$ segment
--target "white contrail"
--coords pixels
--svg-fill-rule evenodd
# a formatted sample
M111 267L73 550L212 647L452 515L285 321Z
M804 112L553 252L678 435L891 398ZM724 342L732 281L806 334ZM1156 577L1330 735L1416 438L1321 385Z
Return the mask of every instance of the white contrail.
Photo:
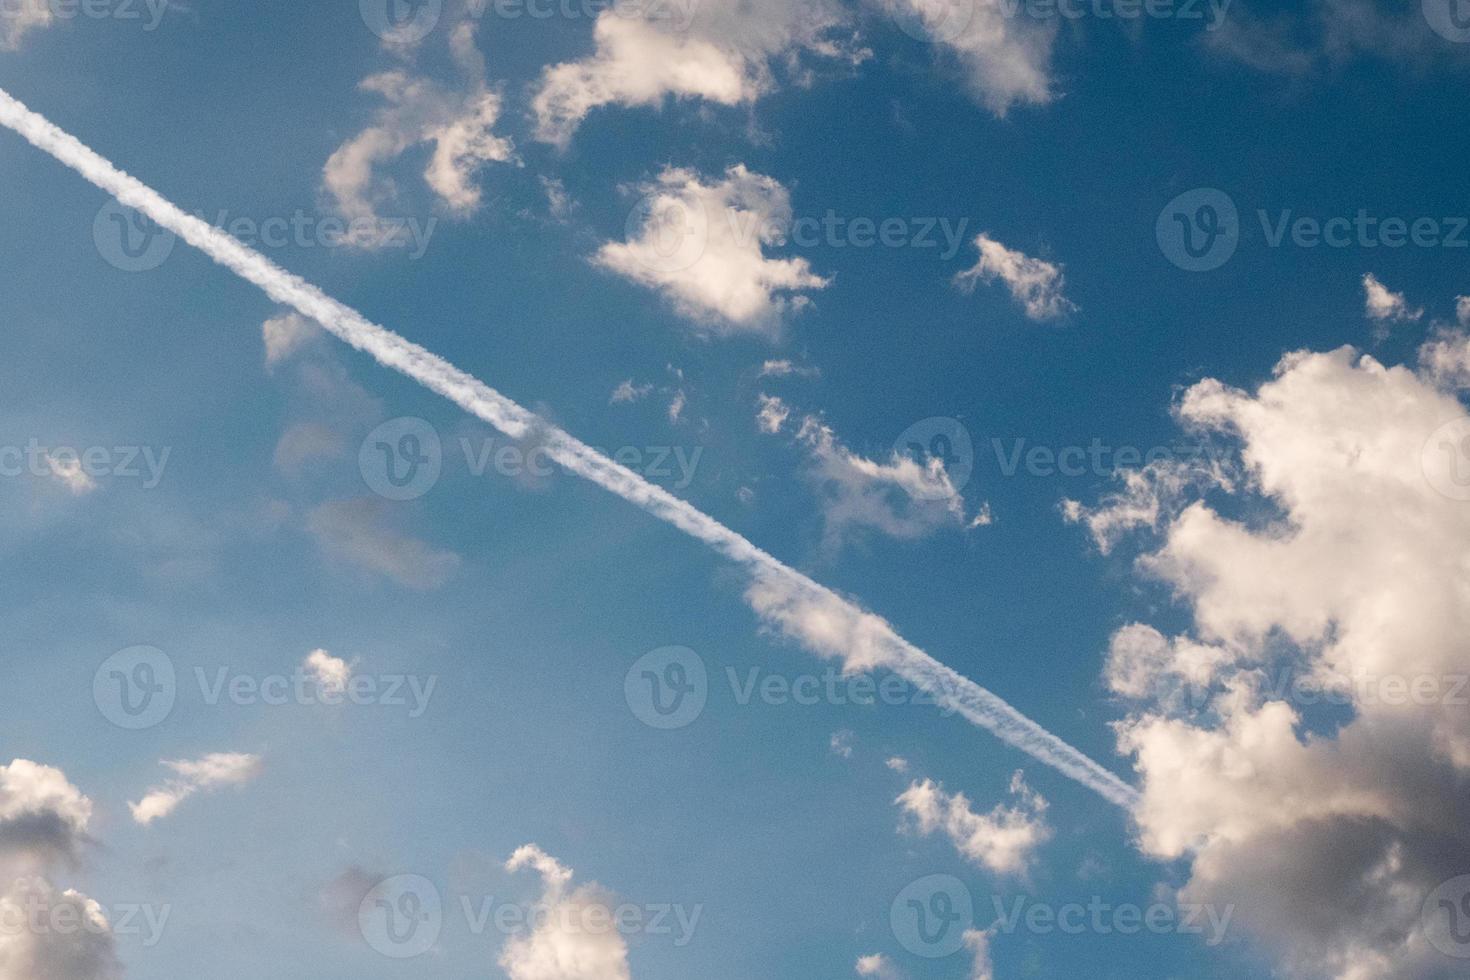
M278 266L228 234L183 211L0 89L0 122L126 205L140 212L267 293L276 302L292 308L356 348L445 397L513 439L536 438L559 465L603 487L710 546L749 570L753 581L746 599L765 617L820 655L846 657L864 667L884 666L932 696L940 706L957 713L1120 806L1130 810L1139 798L1135 789L992 693L948 668L898 635L885 621L784 564L707 515L583 443L429 351L380 326Z

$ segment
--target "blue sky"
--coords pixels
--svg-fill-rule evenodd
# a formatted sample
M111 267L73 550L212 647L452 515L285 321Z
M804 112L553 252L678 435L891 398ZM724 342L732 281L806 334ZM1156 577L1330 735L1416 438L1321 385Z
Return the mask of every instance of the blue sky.
M685 4L531 17L515 6L418 5L427 32L379 37L373 3L168 5L155 25L142 2L77 8L15 0L0 15L0 87L159 192L365 315L447 359L864 608L1143 793L1130 812L897 682L877 704L852 703L892 672L862 662L846 612L760 604L742 567L560 468L536 476L536 437L517 442L341 343L187 245L130 258L117 233L135 214L11 133L0 139L6 357L0 360L0 540L10 572L0 673L0 868L28 878L0 903L71 888L99 903L107 928L0 934L0 977L594 978L1451 976L1464 949L1434 914L1470 861L1462 830L1470 736L1454 696L1408 707L1358 693L1341 712L1268 683L1289 675L1434 678L1447 693L1466 665L1454 639L1468 622L1461 460L1435 456L1439 427L1463 425L1466 358L1464 45L1437 9L1338 0L1131 19L984 3ZM1203 272L1182 268L1169 233L1223 200L1239 215ZM703 708L687 725L659 728L641 685L698 664ZM112 670L133 682L172 669L167 716L133 726ZM922 939L908 897L938 916L960 888L974 911ZM409 237L403 247L332 233L352 217ZM578 930L565 919L622 908L643 926ZM414 941L381 924L433 895ZM439 473L398 493L383 466L408 475L422 451ZM908 449L942 431L970 444L938 460ZM499 926L474 912L529 908L551 919ZM1322 243L1301 218L1353 231ZM1420 230L1394 247L1392 221ZM1181 708L1178 682L1206 692ZM1159 928L1118 928L1151 911Z

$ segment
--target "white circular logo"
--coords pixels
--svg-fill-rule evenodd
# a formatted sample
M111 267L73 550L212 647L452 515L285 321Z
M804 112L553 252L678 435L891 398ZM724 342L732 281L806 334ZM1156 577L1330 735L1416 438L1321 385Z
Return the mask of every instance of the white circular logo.
M401 417L386 422L374 429L364 440L359 450L359 468L368 487L381 496L396 501L415 499L424 495L435 485L442 471L442 445L437 432L427 421L414 417Z
M113 199L103 205L94 219L93 234L95 246L100 256L109 264L122 271L131 273L148 271L158 268L167 260L172 251L176 240L174 234L160 226L146 215Z
M950 484L955 491L963 490L972 476L975 456L973 442L969 431L959 420L948 417L932 417L913 424L900 435L894 444L894 452L927 468L936 461L942 466ZM911 495L920 499L944 499L950 495L948 489L939 480L910 491Z
M1222 191L1211 188L1200 188L1180 194L1167 204L1158 217L1156 224L1156 238L1161 251L1176 266L1187 271L1200 272L1214 270L1225 264L1235 253L1240 241L1240 228L1238 212L1233 200Z
M703 203L697 200L690 201L664 193L652 193L640 199L629 213L626 223L627 242L637 242L633 252L639 262L654 271L668 273L683 271L693 267L703 256L708 243L709 217Z
M427 37L437 25L442 14L443 0L360 0L360 10L363 21L380 39L391 44L413 45Z
M1434 431L1423 445L1421 452L1421 467L1426 479L1435 490L1447 498L1462 501L1470 501L1470 418L1461 418L1444 424Z
M949 875L930 875L910 884L895 897L890 910L890 924L895 937L906 950L920 957L935 959L956 954L964 945L964 933L974 926L973 900L967 887L958 879Z
M1431 944L1447 956L1460 959L1470 959L1470 875L1462 875L1443 883L1426 898L1421 914L1422 925Z
M398 875L379 882L361 901L358 912L358 922L362 936L373 949L387 957L401 960L416 957L429 951L438 940L443 924L443 909L441 896L431 881L419 875Z
M177 695L176 671L171 660L161 649L150 646L134 646L120 651L107 658L96 670L93 681L93 695L95 704L106 719L120 728L134 730L150 728L164 721L172 711Z
M1463 43L1470 42L1470 3L1465 0L1423 0L1422 7L1424 16L1431 27L1437 34L1454 43Z
M680 729L693 723L702 713L707 703L709 690L708 675L704 662L692 649L679 646L667 646L652 651L639 658L627 672L624 689L626 701L635 716L650 727L666 730Z
M897 4L894 16L900 28L911 37L927 43L947 43L958 39L968 30L974 18L976 10L975 0L908 0Z

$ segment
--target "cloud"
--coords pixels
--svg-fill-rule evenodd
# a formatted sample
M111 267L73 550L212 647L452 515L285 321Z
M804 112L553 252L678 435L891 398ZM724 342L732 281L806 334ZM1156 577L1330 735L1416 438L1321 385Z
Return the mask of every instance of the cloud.
M832 734L829 739L829 749L833 755L843 758L852 758L856 736L852 730L843 729Z
M259 756L240 753L212 753L197 760L163 761L162 764L177 774L161 786L150 789L140 802L128 804L134 820L139 824L146 825L169 815L185 800L201 792L208 792L222 787L243 785L259 776L263 770L262 762Z
M809 456L804 475L820 494L824 523L824 546L831 551L840 548L852 530L866 528L903 540L921 539L944 527L965 527L965 498L952 483L941 459L931 457L924 465L895 451L887 462L868 459L854 453L839 441L832 429L813 416L807 416L798 430L797 439ZM768 420L774 422L783 406L773 410Z
M449 90L430 80L398 69L366 78L359 87L380 97L388 104L379 110L372 125L339 147L328 160L323 170L323 186L338 212L354 224L346 240L364 249L388 243L378 208L396 197L396 186L390 178L377 176L376 169L395 160L415 146L434 146L423 176L429 187L452 214L462 217L477 210L482 195L473 178L485 163L513 160L513 144L492 131L501 113L502 97L486 82L484 61L476 46L474 23L467 21L457 26L450 37L453 58L463 77L463 90Z
M961 64L973 97L997 115L1004 116L1015 104L1048 104L1054 97L1050 65L1056 30L1055 23L1008 15L1004 0L876 0L878 7L901 22L909 33L934 42L938 50Z
M320 328L304 317L294 312L289 312L262 322L262 334L265 352L265 362L268 370L287 359L313 339L320 336Z
M462 561L457 553L436 549L387 525L385 510L379 501L368 497L326 502L314 508L307 516L306 527L329 557L384 577L404 587L426 591L440 588L456 573Z
M856 972L859 976L876 978L876 980L902 980L904 975L889 958L882 954L873 954L860 957L856 962L855 967Z
M342 435L330 426L317 422L292 423L279 439L273 455L273 462L277 469L290 474L299 473L308 462L314 459L338 459L344 456L346 449Z
M888 769L901 774L907 773L910 769L910 763L904 758L895 756L886 760L885 764Z
M1410 308L1403 294L1391 292L1371 273L1366 273L1362 279L1365 295L1365 315L1370 319L1385 326L1384 335L1387 323L1414 321L1422 317L1424 311L1420 308Z
M805 295L787 295L826 287L830 281L812 273L806 258L768 258L763 247L781 242L792 215L788 191L778 182L735 164L720 179L707 183L691 170L666 168L653 183L642 186L641 221L634 230L631 220L628 241L605 243L595 255L594 263L662 294L682 314L715 333L776 333L783 313L801 308L809 301Z
M334 693L340 693L346 690L347 685L352 676L352 667L347 661L333 656L323 649L317 649L310 652L303 662L303 668L308 676L314 680L323 691Z
M974 240L981 255L976 265L957 274L954 283L966 293L972 292L979 281L990 283L998 280L1005 284L1015 301L1022 306L1028 319L1039 322L1058 319L1076 311L1077 307L1063 295L1065 283L1061 267L1008 248L983 233Z
M73 864L79 857L82 848L89 840L87 829L93 810L92 802L69 782L61 770L23 759L15 759L8 765L0 767L0 873L0 878L18 869L34 871L59 862Z
M780 431L790 415L790 409L779 397L760 394L758 398L757 426L761 432L768 434L774 434Z
M49 27L54 21L53 0L7 0L0 8L0 50L11 51L19 50L24 37L28 32Z
M1019 875L1025 872L1037 847L1051 838L1051 830L1045 819L1047 801L1029 788L1018 770L1013 777L1010 791L1017 801L1014 806L999 804L986 815L972 811L970 801L962 793L946 794L942 786L929 779L914 782L894 801L912 821L910 829L923 837L942 831L966 860L997 875Z
M1182 423L1233 439L1249 479L1167 501L1153 521L1158 537L1137 567L1164 584L1189 612L1189 629L1174 637L1135 623L1115 635L1106 677L1112 689L1133 699L1116 735L1143 780L1143 799L1135 809L1141 848L1151 858L1189 863L1183 901L1237 907L1236 921L1277 957L1284 974L1345 980L1418 980L1449 975L1450 963L1432 945L1450 942L1448 920L1428 899L1440 884L1465 873L1470 834L1461 815L1470 811L1470 719L1454 689L1465 673L1464 638L1470 630L1470 530L1462 488L1470 481L1467 410L1431 368L1390 367L1347 347L1325 353L1298 352L1281 359L1272 379L1250 393L1207 378L1185 392L1177 410ZM1194 696L1181 699L1171 684L1148 684L1149 673L1187 679ZM1429 353L1449 357L1457 338L1446 333ZM1342 708L1325 714L1316 690L1330 692ZM1310 680L1307 697L1281 678Z
M626 9L601 12L593 28L595 50L588 58L546 67L532 101L537 139L565 148L588 113L602 106L657 107L670 98L700 100L722 106L748 104L776 88L771 63L777 57L794 68L802 53L859 61L866 55L837 37L849 20L838 4L823 0L795 5L784 0L751 0L738 4L702 4L692 0L652 5L668 17L630 15Z
M653 384L636 385L629 379L620 383L612 392L609 399L609 404L619 404L632 403L642 399L651 393L653 389Z
M1313 0L1311 4L1290 8L1294 13L1263 18L1238 5L1211 30L1203 34L1203 42L1216 54L1265 73L1291 77L1321 76L1368 57L1419 69L1464 56L1432 30L1420 5L1399 9L1392 5L1380 5L1371 0Z
M120 980L124 974L116 953L112 928L99 903L74 890L60 891L40 876L15 878L0 895L0 920L8 924L0 933L0 980ZM44 923L64 923L66 927L16 928L16 924L34 922L39 915Z
M968 928L963 935L965 946L971 951L972 957L970 980L994 980L994 973L990 950L991 932Z
M806 378L815 378L820 377L821 373L820 369L814 366L800 366L787 359L774 359L764 361L758 375L759 378L796 376Z
M505 866L511 874L528 868L541 875L543 891L537 905L539 915L531 932L508 939L497 962L511 980L630 980L627 943L616 927L598 928L590 924L611 921L612 897L593 883L572 889L573 873L533 844L518 849Z
M43 458L51 475L74 495L79 496L87 494L97 489L97 482L84 468L80 457L73 453L62 455L48 451Z

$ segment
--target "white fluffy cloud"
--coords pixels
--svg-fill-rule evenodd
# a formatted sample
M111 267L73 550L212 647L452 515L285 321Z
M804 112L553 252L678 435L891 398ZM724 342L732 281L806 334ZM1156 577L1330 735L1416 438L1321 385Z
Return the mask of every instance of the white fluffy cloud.
M994 971L990 951L991 934L985 931L970 929L964 933L963 937L966 947L970 950L972 957L970 980L994 980Z
M939 50L960 63L974 97L996 114L1002 116L1017 104L1045 104L1054 98L1050 64L1056 31L1055 20L1048 22L1007 14L1003 0L877 0L878 6L901 23L909 34L934 43Z
M314 680L323 691L333 693L340 693L346 690L347 685L352 676L352 665L343 659L333 656L325 649L317 649L310 652L303 662L303 668L309 678Z
M999 804L987 814L974 812L968 799L963 793L947 794L941 785L929 779L914 782L895 801L910 821L910 830L924 837L941 831L967 861L999 875L1020 875L1026 871L1037 848L1052 836L1045 818L1048 802L1029 788L1019 770L1013 777L1011 787L1015 805Z
M1368 318L1381 324L1419 320L1423 315L1423 310L1419 308L1411 308L1402 293L1396 293L1389 290L1371 273L1366 273L1362 279L1365 295L1365 313Z
M266 367L272 368L288 358L310 341L320 335L320 327L295 312L265 320L262 325L262 337L264 345Z
M0 895L0 920L8 924L0 933L0 980L118 980L124 973L116 954L112 928L99 903L74 890L58 891L51 883L40 877L15 878ZM12 925L40 920L44 928L16 928ZM50 923L64 923L66 927L52 927Z
M905 976L890 959L882 954L872 954L860 957L856 962L855 967L856 972L859 976L876 978L876 980L901 980Z
M52 0L7 0L0 8L0 50L11 51L18 50L26 33L48 27L56 20Z
M957 274L954 281L965 292L972 292L979 281L990 283L998 280L1006 286L1015 301L1021 305L1027 317L1035 321L1055 320L1076 311L1077 307L1064 296L1065 281L1061 267L1008 248L982 232L974 242L980 253L976 265Z
M130 812L137 823L145 825L169 815L185 800L199 793L211 791L222 787L242 785L258 777L263 770L261 759L255 755L239 753L213 753L196 760L162 761L164 766L174 771L176 775L161 786L153 788L137 803L129 803Z
M79 496L87 494L97 489L97 482L85 469L80 458L74 454L60 455L48 452L45 456L45 462L52 477L74 495Z
M1250 393L1206 379L1186 392L1177 410L1183 423L1236 440L1247 482L1154 502L1153 524L1161 540L1138 563L1188 605L1193 629L1175 638L1135 624L1115 636L1107 670L1110 687L1134 701L1117 730L1120 748L1133 757L1144 793L1135 814L1144 853L1163 860L1185 859L1193 870L1181 897L1188 902L1236 905L1236 920L1276 953L1287 974L1356 980L1416 980L1455 975L1456 964L1434 948L1451 942L1448 918L1429 899L1440 884L1466 873L1470 842L1470 718L1456 689L1466 672L1465 637L1470 634L1470 502L1470 416L1435 368L1436 361L1466 356L1464 335L1445 334L1425 351L1421 370L1387 366L1350 348L1284 357L1271 380ZM1323 689L1346 701L1346 718L1322 714ZM1195 696L1182 699L1169 677L1186 683ZM1279 681L1293 676L1311 680L1308 690Z
M791 219L790 195L780 183L736 164L719 179L707 183L692 171L674 168L664 170L656 181L639 189L644 196L629 222L629 240L604 244L595 255L595 263L663 294L679 312L716 333L751 332L773 334L779 327L782 314L806 305L807 297L795 293L824 288L829 281L813 273L806 258L769 258L763 248L780 242Z
M486 162L506 162L514 159L511 140L493 134L502 109L502 96L487 83L483 58L477 49L473 21L460 23L451 34L452 56L463 76L463 89L448 89L431 80L399 69L371 76L361 83L362 90L379 95L387 103L377 114L372 125L342 145L326 162L322 184L340 214L354 223L347 239L362 248L386 244L378 208L395 198L396 188L392 180L378 175L377 168L392 162L417 145L434 146L423 177L443 205L454 215L469 215L480 205L481 193L474 179Z
M783 0L748 0L742 3L701 4L696 0L675 0L666 4L651 4L649 16L639 16L635 3L601 13L594 26L594 53L583 59L546 68L533 99L538 139L565 147L589 112L603 106L660 106L667 99L694 99L724 106L748 104L775 87L771 61L779 58L793 67L803 52L857 61L865 54L840 40L849 20L838 4L823 0L798 4Z
M595 925L612 921L612 898L594 883L572 888L573 872L533 844L519 848L505 866L509 873L531 868L541 876L543 891L537 903L537 923L530 932L507 939L498 963L511 980L630 980L627 943L616 928Z
M306 516L306 527L328 557L386 578L407 588L426 591L440 588L456 573L462 560L457 553L437 549L390 526L382 503L370 497L326 502L316 507Z
M0 872L35 871L57 862L74 863L88 838L87 830L93 809L92 802L70 783L61 770L23 759L17 759L0 768Z
M758 395L757 426L761 432L768 434L774 434L780 431L789 417L790 409L778 396Z

